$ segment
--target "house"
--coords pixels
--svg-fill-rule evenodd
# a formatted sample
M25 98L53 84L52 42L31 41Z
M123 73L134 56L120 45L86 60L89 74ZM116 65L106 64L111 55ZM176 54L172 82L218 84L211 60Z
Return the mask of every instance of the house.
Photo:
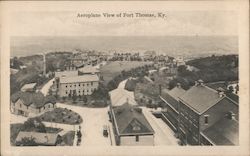
M25 84L21 89L22 92L34 92L36 89L36 85L38 84L34 83L29 83L31 84Z
M177 132L178 130L179 124L178 126L179 120L178 122L179 114L179 97L183 95L185 92L185 90L180 87L182 86L178 83L176 87L170 90L164 89L162 91L160 97L164 102L164 108L162 112L162 117L165 122L171 127L174 132Z
M217 124L226 116L234 116L229 120L235 120L235 123L229 122L238 125L238 104L226 96L223 92L219 92L210 88L203 84L203 80L199 80L196 85L192 87L188 90L183 95L179 97L179 137L183 144L189 144L194 145L207 144L204 142L211 142L203 136L209 133L205 133L212 130L215 132L218 128ZM230 131L230 128L228 133L239 133L234 130ZM230 125L225 125L230 127ZM236 143L238 142L233 142Z
M58 143L60 139L60 136L58 134L54 133L44 133L34 132L30 132L20 131L17 136L15 142L16 145L18 146L22 146L24 145L22 141L24 139L26 139L33 140L35 144L34 147L35 145L42 146L56 146Z
M32 92L24 92L20 91L15 93L11 96L11 111L13 114L27 116L35 116L45 112L50 111L55 108L56 101L54 97L50 96L46 96L46 97L40 92L36 93Z
M144 115L141 108L132 105L127 101L122 105L115 107L111 107L111 118L113 126L116 143L117 145L124 146L150 146L154 145L154 131Z
M55 72L55 78L66 77L71 77L78 76L78 71L76 70L71 70L69 71L59 71Z
M76 76L60 77L60 78L56 80L56 85L58 88L58 92L60 97L68 97L76 95L77 96L87 95L91 95L94 91L95 90L97 90L99 86L99 77L96 75L82 75L78 76L78 75Z
M99 78L100 74L100 71L94 67L90 66L86 66L82 68L80 68L78 69L79 73L79 75L91 74L93 75L96 74Z

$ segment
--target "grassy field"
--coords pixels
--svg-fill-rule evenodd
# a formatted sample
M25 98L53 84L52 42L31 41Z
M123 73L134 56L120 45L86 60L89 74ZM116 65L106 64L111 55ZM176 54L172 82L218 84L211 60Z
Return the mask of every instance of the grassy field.
M116 76L120 74L123 70L127 71L133 68L134 68L142 66L149 64L153 64L150 62L134 61L117 61L113 62L110 62L104 66L102 67L100 71L102 76L103 76L104 82L105 85Z
M50 111L45 113L38 117L39 118L43 121L59 123L68 124L72 125L81 123L82 121L82 119L80 115L70 110L65 108L66 109L62 108L56 108L52 111Z

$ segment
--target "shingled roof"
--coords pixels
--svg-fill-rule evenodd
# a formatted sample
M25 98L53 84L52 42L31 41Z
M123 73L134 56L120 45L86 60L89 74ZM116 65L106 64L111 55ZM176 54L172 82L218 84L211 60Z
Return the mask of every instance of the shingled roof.
M50 103L55 104L56 102L55 98L52 96L46 96L46 97L40 92L37 93L25 92L20 91L15 93L11 96L11 101L15 103L18 99L21 99L22 100L24 105L29 106L32 104L37 108L43 107L45 104Z
M29 139L33 138L35 142L39 145L43 145L52 146L56 145L57 140L59 135L54 133L47 133L31 132L26 132L22 131L20 132L19 132L17 137L16 139L16 143L21 142L23 138L31 138Z
M212 126L207 129L206 129L201 133L207 138L214 144L217 145L238 145L239 143L239 126L238 121L231 119L229 119L225 117L226 118L223 118L217 122Z
M226 96L220 96L218 92L217 91L202 84L197 84L185 92L187 93L184 94L179 98L181 102L182 102L192 108L192 109L200 114L219 102L219 101L225 97Z
M179 97L183 95L186 91L179 86L177 87L176 87L171 90L163 89L161 94L161 98L172 106L173 106L176 111L178 109Z
M117 125L118 133L120 135L131 135L150 134L154 134L154 131L142 112L141 108L133 106L128 103L126 103L121 106L120 106L113 108L114 114L114 118Z

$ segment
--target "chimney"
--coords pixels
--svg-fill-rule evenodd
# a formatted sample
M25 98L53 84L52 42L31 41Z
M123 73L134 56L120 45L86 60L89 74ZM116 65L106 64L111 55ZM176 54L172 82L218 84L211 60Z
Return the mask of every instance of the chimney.
M224 89L220 87L217 89L219 97L223 97L224 95Z
M197 81L197 84L202 86L203 84L204 86L204 81L200 79Z
M235 120L235 112L234 114L231 110L228 114L228 118L231 120Z
M177 83L177 88L181 88L181 84L179 83Z

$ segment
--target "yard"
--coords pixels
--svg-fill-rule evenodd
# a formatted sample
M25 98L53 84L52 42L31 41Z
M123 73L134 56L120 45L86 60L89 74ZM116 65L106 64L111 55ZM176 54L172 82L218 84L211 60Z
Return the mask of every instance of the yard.
M75 135L75 131L69 131L61 137L62 141L58 146L73 146Z
M103 76L104 84L105 85L116 76L120 74L123 70L127 71L133 68L134 68L146 65L152 64L151 62L135 61L116 61L114 62L110 62L102 67L101 67L100 71L102 76Z
M17 136L20 131L27 131L27 130L24 125L25 124L19 123L15 124L10 124L10 142L12 146L15 146L15 140ZM46 134L47 133L57 133L63 130L59 128L45 127Z
M36 118L38 118L42 120L42 121L51 122L66 124L74 125L82 123L82 117L77 113L69 109L65 108L55 108L54 110L47 112Z

